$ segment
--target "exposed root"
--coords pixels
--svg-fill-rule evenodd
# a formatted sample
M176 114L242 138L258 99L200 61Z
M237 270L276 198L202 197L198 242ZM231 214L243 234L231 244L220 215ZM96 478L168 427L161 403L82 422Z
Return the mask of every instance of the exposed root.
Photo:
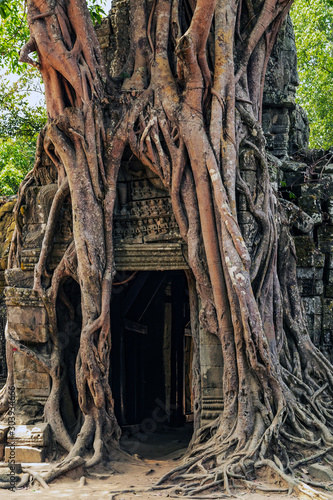
M179 471L180 467L176 468L161 479L159 483L163 483L166 479L176 481L177 485L173 487L168 496L176 498L214 498L237 497L237 494L232 492L232 489L241 489L246 487L253 491L259 491L275 493L283 493L285 492L306 495L312 499L325 500L329 498L326 494L315 489L311 486L324 489L329 489L325 484L312 482L306 483L285 472L271 460L267 459L249 462L249 457L247 461L252 464L252 469L258 469L262 467L267 467L277 475L287 487L275 487L268 484L262 484L248 479L240 472L236 473L231 471L240 467L234 462L235 467L232 466L232 459L215 469L211 469L203 473L191 473L189 472L178 474L174 471ZM203 492L211 489L212 493L208 495L202 495ZM192 465L187 467L188 471L193 470L193 462ZM220 492L217 496L215 493L217 488Z
M49 490L50 488L50 486L49 486L41 475L30 469L22 469L23 472L28 474L32 476L44 489Z
M17 483L16 488L17 489L23 488L28 485L30 478L30 473L24 473L21 478L21 480Z
M50 483L56 478L71 470L72 470L85 464L85 460L81 457L77 456L72 459L63 461L55 467L43 477L43 479L45 483Z

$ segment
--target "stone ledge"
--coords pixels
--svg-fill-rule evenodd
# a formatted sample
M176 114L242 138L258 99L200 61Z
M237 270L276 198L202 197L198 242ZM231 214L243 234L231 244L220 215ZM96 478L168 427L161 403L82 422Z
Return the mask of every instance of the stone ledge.
M19 425L15 426L14 434L13 435L12 440L15 444L15 446L42 447L48 446L50 442L50 429L49 424L45 423L41 423L34 425Z
M5 298L7 306L32 307L39 307L44 308L44 305L37 292L30 288L26 288L6 287L4 291Z

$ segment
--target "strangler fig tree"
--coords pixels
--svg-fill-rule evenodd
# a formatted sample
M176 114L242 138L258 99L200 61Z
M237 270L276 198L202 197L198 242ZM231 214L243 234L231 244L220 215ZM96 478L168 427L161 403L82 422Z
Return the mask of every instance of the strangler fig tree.
M199 317L202 326L220 339L223 356L223 390L224 408L217 420L203 428L196 427L186 461L162 479L176 481L181 495L192 495L219 485L229 492L229 478L248 480L255 476L256 467L267 465L296 488L302 487L291 473L307 454L320 456L333 446L331 435L333 367L312 343L308 333L296 280L295 250L289 232L283 204L271 187L261 123L263 88L268 60L280 27L292 4L292 0L130 0L130 49L124 78L110 78L106 71L96 35L84 0L27 0L30 39L21 52L20 59L39 68L45 85L48 122L39 138L35 167L22 184L16 211L17 215L27 186L37 183L42 151L47 154L58 171L58 190L54 198L35 275L35 288L43 299L49 318L52 352L49 356L39 354L9 337L8 343L41 364L52 378L52 389L44 413L58 441L70 453L62 468L83 456L87 467L98 463L104 455L112 459L117 452L120 432L116 419L109 381L111 338L118 333L110 330L110 301L114 274L113 220L118 172L125 147L158 177L170 194L173 210L188 251L190 295L192 318ZM80 285L83 319L79 350L76 361L76 380L79 406L84 418L74 443L64 424L59 405L64 382L61 349L57 329L56 301L63 282L70 275ZM44 277L58 217L63 203L69 197L72 205L73 239L47 286ZM256 238L245 242L237 220L237 204L241 194L256 224ZM10 251L10 266L20 266L20 228L18 224ZM246 155L256 171L254 186L245 182L240 167ZM6 407L6 387L1 406Z

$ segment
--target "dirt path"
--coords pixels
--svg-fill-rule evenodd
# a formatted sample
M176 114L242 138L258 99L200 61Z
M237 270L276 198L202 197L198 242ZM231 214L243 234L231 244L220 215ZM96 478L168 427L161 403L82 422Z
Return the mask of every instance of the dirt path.
M14 492L6 490L0 490L0 498L16 500L26 500L34 498L47 499L69 499L82 500L86 499L131 500L140 498L146 500L171 500L168 491L154 491L150 492L142 491L153 486L167 472L180 462L183 451L187 447L191 434L191 429L179 429L165 430L161 433L147 434L140 432L125 435L122 439L122 446L138 458L135 463L119 462L106 466L100 465L89 471L81 469L73 471L67 476L53 482L48 490L43 489L38 483L32 487ZM262 493L252 493L248 490L241 491L237 490L237 495L247 500L285 500L295 498L286 494ZM30 467L42 475L50 469L51 464L36 464ZM83 487L80 483L80 479L84 474L87 482ZM136 492L121 493L122 491L136 489ZM225 498L222 493L220 499ZM278 483L275 487L279 487Z
M114 468L114 471L103 469L90 474L86 473L86 486L80 486L80 471L70 478L68 477L55 481L50 486L50 490L45 490L38 486L28 489L15 492L6 492L0 493L0 497L16 500L36 498L47 499L71 499L82 500L87 499L132 500L140 498L146 500L171 500L167 492L158 491L154 492L120 493L121 491L134 488L139 490L151 487L165 473L178 463L171 459L167 460L146 460L140 465L136 465L125 463L117 463ZM250 493L247 489L238 493L239 497L249 500L263 500L267 498L271 500L284 500L295 498L282 494L268 494ZM41 473L49 467L38 467ZM115 492L120 492L117 496L113 498ZM100 477L93 476L98 473ZM225 497L221 493L221 499Z

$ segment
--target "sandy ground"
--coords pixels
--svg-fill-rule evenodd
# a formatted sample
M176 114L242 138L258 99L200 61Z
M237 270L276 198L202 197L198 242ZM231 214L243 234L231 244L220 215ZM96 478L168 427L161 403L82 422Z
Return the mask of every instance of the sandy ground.
M147 500L169 500L168 492L159 491L147 492L143 490L157 483L158 479L179 463L182 452L187 446L190 436L190 432L183 429L175 429L158 434L137 434L133 436L123 438L123 447L140 457L135 463L121 462L114 463L110 466L97 466L92 470L84 472L83 469L74 471L67 476L54 481L48 490L43 489L38 483L28 489L24 489L14 492L6 490L0 490L0 499L6 499L21 500L37 498L44 499L83 499L133 500L139 498ZM238 497L250 500L285 500L297 497L285 494L265 493L252 493L248 490L241 491L237 490ZM28 464L42 475L50 469L51 464ZM86 478L86 483L83 487L79 480L84 474ZM136 488L136 493L122 493L123 490L132 489ZM225 498L221 492L221 499Z

